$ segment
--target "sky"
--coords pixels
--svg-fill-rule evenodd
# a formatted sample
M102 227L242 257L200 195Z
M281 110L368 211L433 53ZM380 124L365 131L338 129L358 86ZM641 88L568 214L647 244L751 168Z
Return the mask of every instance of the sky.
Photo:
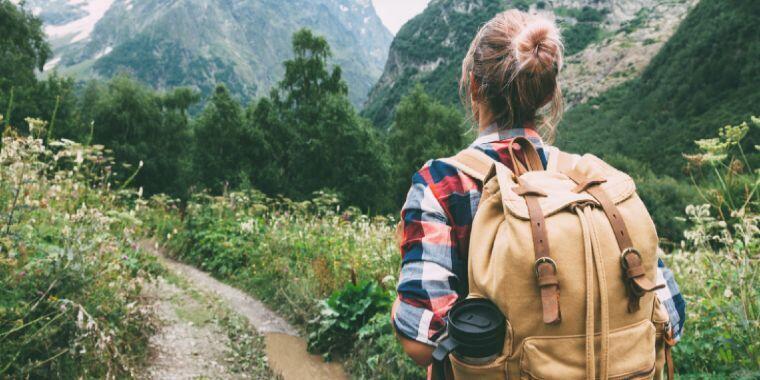
M387 28L395 35L404 23L423 11L429 0L372 0L377 13Z

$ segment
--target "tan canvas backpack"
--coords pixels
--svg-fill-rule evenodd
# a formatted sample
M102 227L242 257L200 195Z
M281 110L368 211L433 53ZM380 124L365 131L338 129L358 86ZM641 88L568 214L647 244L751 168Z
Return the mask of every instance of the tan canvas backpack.
M472 226L468 262L469 297L487 298L496 304L507 319L507 334L501 355L486 365L471 365L450 354L451 371L456 379L640 379L662 378L666 360L670 377L673 367L669 360L670 334L668 315L654 294L658 239L652 219L637 194L633 179L592 155L576 156L548 147L549 163L546 171L535 149L527 139L517 137L510 147L515 172L478 150L468 149L445 161L483 183L483 192ZM521 150L525 159L524 165L513 157Z

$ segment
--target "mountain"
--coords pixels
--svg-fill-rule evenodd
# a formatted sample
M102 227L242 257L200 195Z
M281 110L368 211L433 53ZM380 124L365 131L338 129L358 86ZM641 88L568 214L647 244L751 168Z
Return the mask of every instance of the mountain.
M349 85L351 99L356 104L361 104L369 90L381 74L392 36L377 16L370 0L260 0L254 1L232 0L28 0L25 5L44 20L46 32L54 49L54 57L45 68L80 78L107 77L125 71L142 81L161 89L179 86L193 86L208 95L217 82L225 83L233 92L246 100L266 93L285 73L281 63L292 56L291 37L296 30L305 27L326 38L333 50L335 64L339 64Z
M391 122L394 110L401 97L410 91L417 82L422 83L427 91L436 98L448 104L458 104L457 82L461 69L461 61L479 27L499 12L512 8L543 14L556 19L562 31L566 49L566 65L562 81L566 99L571 106L580 103L638 75L671 35L696 0L665 1L650 0L432 0L424 11L402 27L391 45L383 75L369 94L363 113L378 125L387 127Z
M640 76L610 90L582 105L577 106L567 113L558 131L558 146L571 151L589 151L602 155L622 155L647 164L657 173L681 177L685 162L681 156L683 152L696 151L694 140L715 136L719 127L748 120L750 115L760 115L760 28L760 2L753 0L702 0L689 14L666 44L652 60ZM760 159L752 146L760 143L760 128L751 128L745 149L751 163Z

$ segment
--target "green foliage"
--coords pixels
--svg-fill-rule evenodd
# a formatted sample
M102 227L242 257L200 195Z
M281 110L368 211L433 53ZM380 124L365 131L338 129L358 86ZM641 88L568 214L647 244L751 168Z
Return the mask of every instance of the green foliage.
M247 169L246 150L255 146L255 142L250 140L251 134L247 131L243 118L244 114L240 105L231 95L223 85L219 85L202 113L194 124L195 139L193 159L193 165L200 184L218 194L227 186L239 187L239 174Z
M679 367L687 371L739 378L756 378L760 373L760 343L755 337L760 335L760 281L757 264L760 256L760 170L749 166L745 153L741 148L741 142L748 134L750 127L745 123L741 125L722 128L720 138L697 141L701 151L688 157L693 170L704 174L696 177L695 184L705 204L687 207L687 215L690 228L685 232L686 240L680 250L670 257L673 270L684 280L680 282L688 303L687 337L676 348ZM760 155L760 146L754 146L751 155ZM760 119L753 118L753 128L760 128Z
M402 203L410 185L410 178L427 160L450 156L466 146L467 135L464 127L465 123L461 114L456 110L441 104L427 95L421 85L417 85L412 92L401 100L388 135L388 144L393 154L392 174L396 182L394 186L394 204L398 205Z
M615 153L649 164L654 173L684 179L682 152L689 150L692 141L711 135L716 125L746 119L751 113L757 113L760 102L760 66L760 39L754 26L760 15L759 3L748 0L717 1L707 0L700 2L690 13L675 33L655 57L640 77L611 90L585 104L576 106L567 113L558 131L558 146L569 151L589 151L604 156ZM759 141L760 133L756 128L745 141L745 150L751 147L748 141Z
M73 80L53 74L43 81L37 81L36 72L42 69L51 52L42 29L42 22L30 13L7 0L0 0L0 67L0 108L5 114L5 125L12 125L19 129L25 128L24 117L31 116L52 121L62 127L70 127L75 109L72 93L74 87ZM51 118L57 102L59 107L55 119Z
M259 161L252 164L254 184L258 187L296 199L304 199L313 192L325 188L337 191L348 204L384 211L390 209L387 196L389 179L386 150L375 130L357 115L347 96L347 86L341 78L340 67L327 70L327 60L331 55L329 46L322 37L314 36L309 30L301 30L293 36L294 58L284 63L286 69L285 78L273 89L269 99L262 99L248 111L250 128L260 143L261 151L252 153Z
M565 17L559 21L566 55L572 55L585 49L588 45L597 41L601 38L602 34L601 23L603 22L608 11L605 9L601 10L587 6L580 9L574 8L555 8L555 14ZM567 18L574 19L571 23Z
M42 28L42 22L28 11L20 8L9 0L0 0L0 63L0 93L8 93L12 87L28 86L36 82L35 75L35 70L41 70L51 53Z
M106 84L91 82L86 89L81 101L81 113L93 126L92 142L104 145L113 151L117 164L121 167L126 165L123 171L116 171L115 177L123 181L139 169L132 183L133 187L142 187L147 194L166 193L178 196L185 196L187 189L188 165L189 155L192 151L192 143L187 112L188 108L198 100L198 95L187 89L177 89L165 94L156 93L125 76L117 76ZM87 140L81 127L68 133L79 140Z
M629 34L633 32L644 25L646 21L650 16L653 11L651 8L642 7L636 14L634 18L628 21L624 22L619 31Z
M343 354L352 350L358 331L377 313L381 311L388 312L391 302L391 295L380 287L373 281L366 281L356 284L348 283L341 289L335 292L327 299L320 301L319 306L319 315L309 322L308 348L311 352L322 353L328 358L335 354Z
M70 141L52 141L47 145L32 137L6 137L0 155L0 253L0 378L115 378L129 376L147 354L147 344L154 325L150 312L141 301L141 285L161 269L154 259L136 247L141 234L140 221L133 216L138 200L134 192L110 190L106 166L113 164L104 154L102 147L86 147ZM34 134L41 134L45 123L29 118L30 128Z
M420 379L426 377L426 370L418 366L410 360L400 345L394 333L391 320L387 312L380 312L370 319L358 332L352 355L348 359L346 364L352 374L361 379Z

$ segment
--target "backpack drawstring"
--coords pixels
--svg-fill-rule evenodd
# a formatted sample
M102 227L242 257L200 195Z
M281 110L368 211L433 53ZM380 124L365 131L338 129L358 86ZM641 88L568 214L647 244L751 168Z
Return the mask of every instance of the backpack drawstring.
M581 223L583 236L585 259L586 303L586 379L596 379L595 330L595 306L594 302L595 298L593 275L595 271L599 285L601 315L600 354L600 379L606 379L608 375L608 363L609 355L608 351L609 337L609 309L606 278L603 262L601 256L601 249L593 222L594 217L590 206L582 205L578 207L573 207L573 211L577 214Z

